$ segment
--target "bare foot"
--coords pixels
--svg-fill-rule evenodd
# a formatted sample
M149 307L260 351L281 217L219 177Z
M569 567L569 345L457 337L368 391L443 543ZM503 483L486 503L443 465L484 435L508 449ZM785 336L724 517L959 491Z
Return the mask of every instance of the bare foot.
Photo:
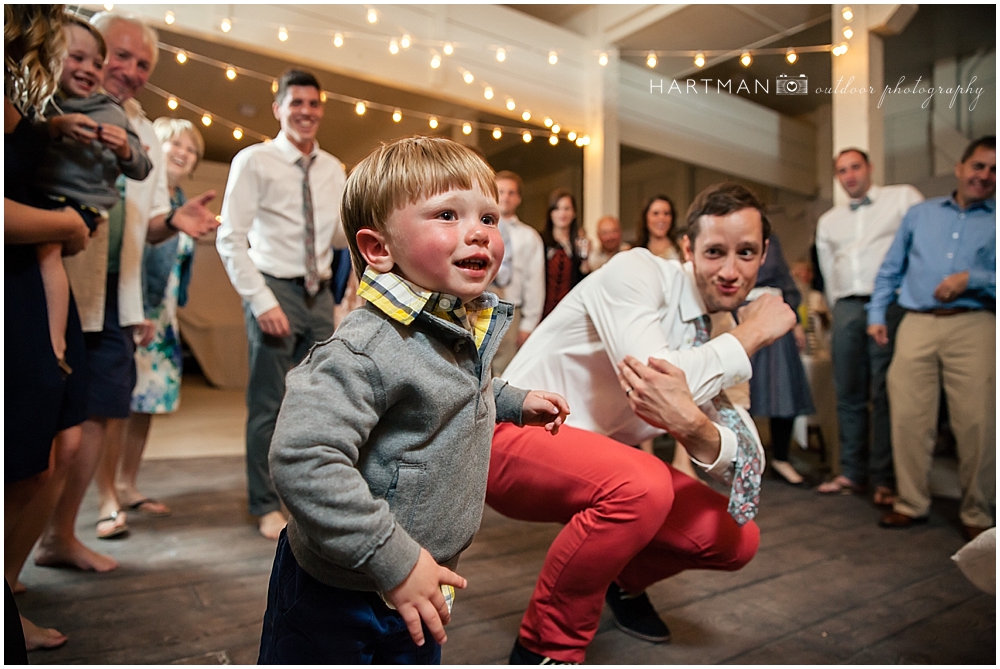
M27 619L22 615L20 618L25 639L25 643L27 651L31 651L41 649L55 649L65 644L68 638L57 630L50 628L42 628L36 625Z
M258 525L260 534L264 537L271 540L277 540L281 531L287 523L286 517L279 511L273 511L260 516Z
M840 475L830 481L824 483L816 488L817 492L823 494L848 494L860 492L864 489L861 485L854 482L845 476Z
M119 563L112 558L98 553L90 549L74 537L69 545L62 546L50 541L43 540L35 552L34 561L36 565L46 567L66 567L78 569L84 571L107 572L118 568Z
M772 460L771 465L775 472L776 472L788 483L792 485L799 485L805 480L794 468L788 461Z

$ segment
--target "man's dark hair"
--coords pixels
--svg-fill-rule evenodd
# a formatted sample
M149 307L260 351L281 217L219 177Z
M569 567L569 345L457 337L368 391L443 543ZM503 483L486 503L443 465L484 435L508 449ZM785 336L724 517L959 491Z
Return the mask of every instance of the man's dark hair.
M764 205L752 191L738 183L732 182L724 182L709 187L698 194L688 209L686 217L686 227L682 234L688 238L693 249L696 238L700 231L700 221L702 216L723 216L749 208L756 209L760 214L762 225L762 241L766 241L770 237L771 227Z
M995 151L996 149L995 134L978 138L968 145L962 155L960 162L963 163L967 161L975 152L980 147Z
M275 102L280 105L284 99L289 87L292 86L307 86L315 88L322 93L322 88L318 80L312 73L301 70L293 69L288 69L280 76L275 94Z
M863 159L866 164L870 164L869 156L866 152L858 148L854 147L850 147L841 150L837 155L835 159L834 163L847 153L853 152L859 154Z

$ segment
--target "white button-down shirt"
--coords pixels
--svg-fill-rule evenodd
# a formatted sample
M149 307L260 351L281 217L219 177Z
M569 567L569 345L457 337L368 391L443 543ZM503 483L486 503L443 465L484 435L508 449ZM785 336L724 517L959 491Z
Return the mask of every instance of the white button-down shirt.
M279 305L278 301L265 283L263 273L280 278L296 278L305 276L305 226L303 210L303 172L297 161L304 156L281 132L270 142L253 145L239 152L232 162L222 208L222 222L217 235L217 248L235 289L244 300L248 301L256 317ZM333 249L348 246L339 213L346 176L340 160L314 145L309 178L314 220L316 265L321 279L330 279Z
M513 261L513 269L511 281L504 289L504 299L521 308L521 319L519 329L524 332L532 332L539 323L544 305L545 287L545 274L544 245L540 234L533 228L522 222L516 216L499 220L499 225L509 236L512 248L510 254Z
M816 246L820 267L824 280L827 300L832 307L839 298L853 295L867 296L872 293L877 273L905 214L911 206L923 201L922 195L911 185L872 186L866 194L872 204L860 206L853 212L847 204L832 208L821 216L817 225Z
M577 285L547 318L539 325L506 369L503 377L515 386L555 391L567 397L571 411L566 424L604 435L631 446L664 433L636 416L618 382L617 364L628 354L645 363L649 357L662 358L684 370L694 400L718 428L723 446L714 464L696 463L713 476L730 482L737 445L735 432L720 424L711 400L727 387L746 381L752 374L749 358L739 341L731 334L723 334L695 348L696 322L706 311L691 274L691 266L658 258L642 247L614 255L605 266ZM736 408L756 439L763 463L763 450L751 417L741 407Z

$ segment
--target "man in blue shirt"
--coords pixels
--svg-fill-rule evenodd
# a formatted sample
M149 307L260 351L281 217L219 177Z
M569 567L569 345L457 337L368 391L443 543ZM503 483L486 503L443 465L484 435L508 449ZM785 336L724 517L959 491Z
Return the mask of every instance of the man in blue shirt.
M892 511L880 520L881 527L904 528L926 520L930 507L929 474L932 463L940 389L943 382L959 460L959 477L963 495L959 514L967 540L993 525L991 506L995 504L995 356L996 230L995 195L996 165L995 136L987 136L971 143L956 166L957 188L951 197L934 198L909 209L880 269L868 309L868 333L880 346L888 342L884 311L898 288L899 302L907 311L897 334L895 355L888 374L893 452L899 494Z

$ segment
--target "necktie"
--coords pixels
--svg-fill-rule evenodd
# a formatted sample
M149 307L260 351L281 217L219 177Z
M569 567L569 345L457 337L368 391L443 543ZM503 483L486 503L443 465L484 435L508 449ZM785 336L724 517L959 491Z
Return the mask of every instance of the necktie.
M756 516L759 504L762 464L755 439L739 414L728 399L724 392L720 392L712 401L723 425L731 429L737 437L737 451L734 478L731 490L728 511L737 523L742 526ZM710 337L711 323L708 315L704 315L695 321L696 333L694 345L699 346L707 342Z
M850 202L849 205L851 212L855 211L861 207L872 204L872 202L866 194L860 201L854 202Z
M319 290L319 276L316 263L315 244L315 230L311 192L309 181L309 172L312 162L312 156L303 156L295 162L303 170L303 179L302 194L303 198L304 238L305 269L304 284L308 296L315 296Z

